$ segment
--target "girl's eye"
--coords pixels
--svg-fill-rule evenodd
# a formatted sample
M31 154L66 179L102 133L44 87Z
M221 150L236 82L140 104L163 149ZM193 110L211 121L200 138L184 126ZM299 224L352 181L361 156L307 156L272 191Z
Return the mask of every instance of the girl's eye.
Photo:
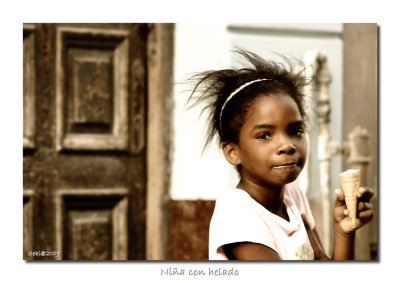
M299 136L303 135L304 134L304 130L301 128L295 128L297 129L293 129L292 134L292 135Z
M271 137L272 136L268 133L262 133L256 136L256 138L260 140L265 140Z

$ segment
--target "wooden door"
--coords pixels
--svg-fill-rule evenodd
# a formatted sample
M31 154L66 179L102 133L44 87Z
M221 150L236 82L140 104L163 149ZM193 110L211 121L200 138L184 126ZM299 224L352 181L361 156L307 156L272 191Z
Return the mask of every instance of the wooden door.
M23 258L27 260L60 259L82 260L145 259L146 158L145 154L146 104L146 46L148 26L144 24L23 24L23 93L24 97L23 160L23 246Z

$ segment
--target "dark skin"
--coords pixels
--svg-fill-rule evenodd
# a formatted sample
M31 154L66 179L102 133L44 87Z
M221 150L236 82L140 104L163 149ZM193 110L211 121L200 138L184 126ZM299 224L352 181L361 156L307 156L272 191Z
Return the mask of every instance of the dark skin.
M295 180L303 169L307 154L307 144L303 119L296 103L289 95L282 93L268 93L257 97L249 110L243 125L240 130L238 143L224 142L223 151L228 162L237 167L241 178L237 188L245 191L255 200L271 212L289 221L283 200L285 185ZM356 228L352 228L345 204L342 190L338 190L334 213L334 245L332 259L354 259L354 247L355 231L372 220L373 214L372 206L368 203L373 194L369 188L363 188L358 192L359 202L359 210ZM229 259L244 260L279 260L280 258L277 252L265 245L248 242L240 242L222 246ZM330 259L323 250L315 230L311 230L307 222L305 222L307 233L314 251L315 259Z

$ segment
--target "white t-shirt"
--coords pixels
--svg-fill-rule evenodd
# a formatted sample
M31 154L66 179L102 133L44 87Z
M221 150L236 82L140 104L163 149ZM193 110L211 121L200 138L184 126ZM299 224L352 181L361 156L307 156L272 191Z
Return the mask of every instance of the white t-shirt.
M282 260L314 260L314 255L301 215L305 214L312 230L315 225L313 216L306 198L302 191L295 184L289 184L285 186L284 199L289 217L289 222L278 216L270 212L255 200L245 191L237 188L231 189L217 199L215 209L210 223L209 246L209 260L228 260L221 246L226 244L238 242L250 242L262 244L271 248L277 252Z

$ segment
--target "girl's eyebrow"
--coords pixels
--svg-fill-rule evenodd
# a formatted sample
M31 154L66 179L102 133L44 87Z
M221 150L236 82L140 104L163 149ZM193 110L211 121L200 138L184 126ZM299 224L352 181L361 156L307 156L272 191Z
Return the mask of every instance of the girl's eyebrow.
M273 129L277 127L275 125L267 124L258 124L260 125L256 125L253 127L253 131L259 130L262 129Z
M303 127L305 126L305 122L302 120L296 120L298 121L294 121L288 124L290 125L287 126L291 127L295 126L299 126Z
M277 127L276 125L268 124L259 124L254 126L252 131L254 131L262 129L273 129ZM299 126L304 127L305 124L303 120L298 120L291 122L288 124L288 128L293 127L297 127Z

